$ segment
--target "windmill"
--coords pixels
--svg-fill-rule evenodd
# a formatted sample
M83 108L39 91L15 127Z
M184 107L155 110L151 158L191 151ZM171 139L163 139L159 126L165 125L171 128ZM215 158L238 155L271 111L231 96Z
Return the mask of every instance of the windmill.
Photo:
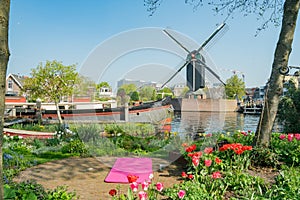
M190 90L191 91L195 91L199 89L200 88L204 88L205 86L205 69L208 71L218 80L224 85L226 85L225 84L215 72L208 66L207 65L204 58L201 54L200 52L225 26L227 24L223 23L210 35L208 39L204 41L202 45L197 49L192 51L189 50L183 45L174 37L166 30L162 30L166 34L175 42L188 53L185 63L163 84L161 88L162 88L169 82L185 67L186 67L186 74L187 84Z

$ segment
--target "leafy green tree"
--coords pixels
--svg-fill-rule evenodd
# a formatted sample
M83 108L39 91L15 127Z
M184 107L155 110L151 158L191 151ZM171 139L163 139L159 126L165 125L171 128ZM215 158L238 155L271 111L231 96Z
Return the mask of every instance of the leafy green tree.
M92 99L94 96L93 94L96 87L96 83L88 78L81 75L78 75L77 83L74 88L73 94L76 96L90 96Z
M277 26L281 26L280 34L276 46L267 91L265 95L264 108L259 121L255 135L254 142L255 146L269 147L271 138L272 130L278 110L279 101L283 90L283 75L279 73L279 69L287 69L290 54L292 50L292 46L300 5L300 0L287 0L271 1L259 0L255 1L249 0L218 0L214 1L208 1L208 4L212 6L214 11L217 13L225 14L229 16L236 11L241 12L245 15L253 14L266 20L257 31L267 28L269 23L273 23ZM144 0L144 4L148 7L148 10L152 15L157 9L162 2L162 0ZM185 0L185 3L192 4L196 8L205 3L201 0Z
M24 90L33 98L37 99L38 98L42 99L43 101L54 102L57 110L57 114L59 123L62 123L62 119L60 113L58 105L62 97L67 97L73 94L74 89L74 85L76 85L78 80L78 73L74 70L76 70L75 65L71 65L65 66L61 62L55 61L46 61L46 64L41 63L36 68L31 70L31 77L25 80L24 86Z
M171 89L166 87L165 87L157 92L157 99L162 99L168 96L171 97L173 97L173 93Z
M225 89L226 97L229 99L234 99L238 98L240 101L245 94L245 84L243 80L236 75L233 75L231 78L227 79Z
M131 95L132 92L137 91L137 88L135 84L125 84L120 87L120 88L124 89L124 90L127 95Z
M289 82L286 86L287 91L285 95L281 99L279 104L278 113L278 121L282 123L284 127L284 131L287 132L298 133L300 129L300 89L295 87L295 83L293 81L289 81Z
M139 92L140 96L140 97L143 101L147 101L152 100L153 93L155 90L155 88L151 86L145 86L141 88Z
M96 88L97 88L98 91L99 89L104 87L108 88L112 88L111 87L108 82L102 82L98 84L97 84Z
M132 101L139 101L140 97L139 98L139 93L136 91L135 91L131 93L130 98Z

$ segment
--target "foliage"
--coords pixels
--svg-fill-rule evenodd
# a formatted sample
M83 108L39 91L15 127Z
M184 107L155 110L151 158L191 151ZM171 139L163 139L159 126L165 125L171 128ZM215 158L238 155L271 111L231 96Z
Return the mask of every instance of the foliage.
M288 83L286 95L281 98L278 109L278 119L284 126L284 131L287 132L292 132L297 133L300 128L300 89L296 89L294 85L295 84L289 84Z
M96 88L96 83L92 80L91 80L87 77L81 76L83 75L78 75L77 83L74 87L73 95L76 96L89 96L93 98L95 96L90 92L95 92L90 90L92 89L90 88Z
M284 165L283 168L275 179L276 183L274 184L270 190L268 190L265 196L270 199L298 199L300 195L300 190L299 186L300 176L299 177L300 171L300 167L296 168L292 167L293 168L288 168Z
M173 97L173 93L171 89L166 87L164 87L164 88L158 91L157 94L157 99L162 99L166 97Z
M170 142L169 139L161 139L154 136L144 137L143 138L134 136L127 134L122 134L118 135L118 134L110 138L115 145L129 152L137 153L141 153L143 154L156 151L162 148Z
M78 199L75 192L68 192L67 187L68 186L57 186L55 189L47 191L42 185L37 183L34 181L23 181L25 182L6 184L4 186L4 199L14 199L35 200L67 200Z
M34 69L32 69L30 78L25 79L23 88L21 89L25 92L33 99L40 99L46 102L54 102L56 106L58 118L60 123L62 123L62 119L59 110L58 104L63 98L67 98L74 93L74 87L78 82L78 74L79 73L75 72L76 68L75 65L64 66L61 62L53 61L46 61L46 64L41 63Z
M42 125L35 123L30 123L26 124L15 124L9 127L13 129L26 130L32 131L47 132L55 132L57 129L57 125Z
M21 199L32 200L43 199L47 199L47 193L46 191L42 185L37 183L34 181L24 181L26 182L17 183L5 184L4 187L4 195L5 193L4 199Z
M125 84L118 88L118 92L120 89L124 89L126 95L129 95L135 91L137 91L137 86L135 84L131 83L132 84Z
M273 152L277 155L278 155L278 161L283 163L289 166L300 166L300 135L299 133L293 134L289 133L291 134L273 134L273 136L271 140L271 148Z
M136 91L135 91L131 93L130 97L131 101L139 101L140 97L139 98L139 93Z
M111 87L108 82L102 82L98 84L97 83L96 87L99 91L100 88L106 87L107 88L111 88Z
M59 186L53 190L48 191L48 194L47 199L50 200L71 200L78 199L80 198L76 196L76 192L70 192L68 191L68 187L66 186Z
M226 80L225 90L226 96L229 99L233 99L237 98L237 99L241 100L242 98L245 94L245 83L240 77L239 79L237 75L233 75L232 77Z
M81 140L85 143L86 143L90 142L95 143L101 138L100 135L100 130L98 126L94 124L90 124L92 125L80 125L77 127L76 127L74 131L75 131Z
M153 93L156 91L154 87L150 86L146 86L142 87L139 91L139 92L141 100L145 101L156 100L154 99L153 98Z
M76 155L77 154L81 156L86 156L87 154L87 149L84 143L78 138L77 138L73 140L72 140L65 145L63 146L62 151L64 153L71 153Z
M36 68L31 70L31 77L26 79L23 87L25 92L27 93L34 99L40 98L47 102L50 101L55 102L59 102L61 98L72 94L74 89L74 85L76 85L78 80L78 73L74 71L76 70L75 65L64 66L61 62L53 61L46 61L46 64L40 63Z

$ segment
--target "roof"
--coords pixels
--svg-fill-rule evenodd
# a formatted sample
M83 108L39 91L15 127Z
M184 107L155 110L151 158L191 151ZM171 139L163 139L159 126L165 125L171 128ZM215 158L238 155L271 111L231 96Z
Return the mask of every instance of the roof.
M7 77L7 79L10 77L17 83L20 88L22 88L24 84L25 79L29 77L25 76L24 76L13 74L9 74Z

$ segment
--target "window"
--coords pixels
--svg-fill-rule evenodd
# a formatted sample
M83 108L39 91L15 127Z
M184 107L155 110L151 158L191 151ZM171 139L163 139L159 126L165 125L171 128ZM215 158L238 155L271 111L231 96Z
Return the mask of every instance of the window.
M8 90L13 90L13 82L10 78L8 81L8 88L7 86Z

